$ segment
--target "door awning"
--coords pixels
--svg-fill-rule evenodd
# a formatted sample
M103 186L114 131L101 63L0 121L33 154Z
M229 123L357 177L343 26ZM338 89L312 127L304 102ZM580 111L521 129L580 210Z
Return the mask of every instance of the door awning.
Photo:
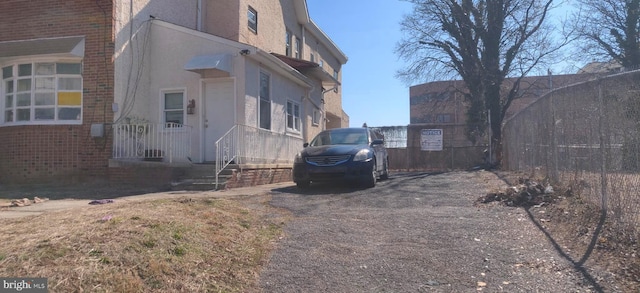
M77 36L75 37L47 38L39 39L0 42L0 58L40 55L58 55L64 57L84 57L85 41L84 37Z
M214 69L226 72L227 73L231 73L232 69L231 62L231 54L216 54L214 55L208 55L196 56L191 59L185 64L184 69L190 71L198 72L202 70L210 69Z

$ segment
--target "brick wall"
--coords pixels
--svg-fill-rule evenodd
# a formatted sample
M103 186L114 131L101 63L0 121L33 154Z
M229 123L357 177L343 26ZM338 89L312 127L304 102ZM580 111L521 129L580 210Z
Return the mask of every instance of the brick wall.
M255 167L257 168L242 168L233 171L232 177L227 180L225 188L232 188L245 187L268 184L292 181L292 167L264 168Z
M112 28L112 0L107 0L40 0L36 1L0 1L0 11L2 11L2 29L0 29L0 42L74 36L85 36L85 56L83 62L83 124L71 126L0 126L0 183L36 182L41 181L80 181L105 179L111 150L111 139L109 135L105 138L91 138L90 129L92 123L108 123L114 121L111 106L113 102L113 64L114 44ZM105 133L110 131L107 126Z

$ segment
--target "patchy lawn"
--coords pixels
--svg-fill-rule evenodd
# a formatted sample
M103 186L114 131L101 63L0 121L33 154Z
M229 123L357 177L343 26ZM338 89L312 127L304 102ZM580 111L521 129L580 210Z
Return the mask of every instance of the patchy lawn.
M283 235L282 228L289 216L267 205L269 196L246 196L232 199L192 198L165 199L133 202L119 202L58 212L45 213L40 216L0 220L0 276L47 278L50 292L258 292L258 276L277 240Z

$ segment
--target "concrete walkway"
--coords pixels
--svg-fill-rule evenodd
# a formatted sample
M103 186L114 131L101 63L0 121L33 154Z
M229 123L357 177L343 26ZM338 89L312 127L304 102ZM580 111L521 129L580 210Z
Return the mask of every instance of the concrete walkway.
M113 198L114 202L138 201L171 198L178 198L186 196L197 198L220 198L238 196L267 194L273 190L283 188L294 186L293 182L279 183L217 191L172 191L151 193ZM48 200L44 202L21 207L0 207L0 219L4 219L17 218L42 214L42 213L90 206L89 203L93 200L85 199L61 199L57 200Z

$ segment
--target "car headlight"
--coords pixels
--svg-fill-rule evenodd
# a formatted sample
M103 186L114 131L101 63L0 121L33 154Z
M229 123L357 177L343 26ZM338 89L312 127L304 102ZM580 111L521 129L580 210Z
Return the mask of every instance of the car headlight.
M295 155L294 159L294 163L302 163L304 162L302 156L303 155L299 152Z
M369 157L370 150L366 149L362 149L364 150L360 150L354 157L353 161L366 161Z

